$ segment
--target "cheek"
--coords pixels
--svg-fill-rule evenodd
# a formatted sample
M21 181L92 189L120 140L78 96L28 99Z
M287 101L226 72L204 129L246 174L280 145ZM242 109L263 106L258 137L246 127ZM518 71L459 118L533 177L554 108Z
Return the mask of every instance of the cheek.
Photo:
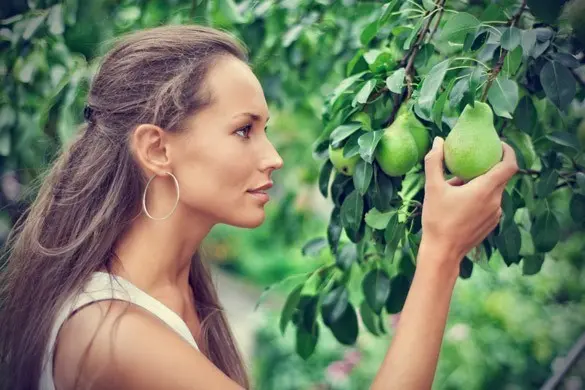
M181 186L181 199L190 206L197 209L210 209L216 211L229 204L238 204L244 196L246 190L250 185L250 169L235 158L223 157L216 154L186 161L176 168L177 176Z

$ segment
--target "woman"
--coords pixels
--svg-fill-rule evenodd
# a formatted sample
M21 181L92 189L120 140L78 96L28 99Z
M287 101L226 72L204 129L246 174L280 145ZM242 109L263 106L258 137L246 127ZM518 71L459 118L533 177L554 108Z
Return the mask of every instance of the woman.
M9 369L9 389L238 389L250 387L246 372L210 278L198 255L199 246L212 227L219 223L251 228L261 225L272 172L282 167L283 161L266 136L265 128L269 115L262 88L246 62L245 50L229 35L209 28L190 26L169 26L138 32L127 37L106 55L89 91L85 129L52 168L29 212L11 237L9 262L2 284L3 313L0 319L0 355ZM422 220L423 232L416 273L394 340L372 386L376 389L427 389L432 384L451 296L462 257L491 231L500 219L502 190L517 168L511 147L504 145L504 160L486 174L467 184L444 180L442 139L436 139L432 151L425 157L426 191Z

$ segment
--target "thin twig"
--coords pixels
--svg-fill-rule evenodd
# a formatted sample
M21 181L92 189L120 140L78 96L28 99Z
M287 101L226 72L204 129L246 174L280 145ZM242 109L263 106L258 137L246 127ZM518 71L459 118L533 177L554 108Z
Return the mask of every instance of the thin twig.
M436 22L429 35L428 42L430 42L433 38L437 30L444 11L444 6L441 6L440 10L439 11L438 17L436 20Z
M400 61L399 67L405 67L405 72L407 84L407 91L400 94L394 94L394 103L392 112L387 120L383 124L384 127L393 122L400 107L400 106L412 96L415 70L414 65L414 61L424 41L426 36L430 31L430 27L435 15L439 15L438 19L440 20L444 6L446 0L436 0L434 10L426 11L423 18L427 18L426 22L418 33L418 36L416 41ZM438 8L440 12L436 12Z
M492 71L485 86L481 99L482 102L485 102L487 98L488 92L492 85L494 81L497 77L503 67L506 56L508 54L508 50L502 48L500 55L497 62ZM506 25L509 27L514 27L519 20L526 7L527 0L523 0L521 5L519 9L508 21Z

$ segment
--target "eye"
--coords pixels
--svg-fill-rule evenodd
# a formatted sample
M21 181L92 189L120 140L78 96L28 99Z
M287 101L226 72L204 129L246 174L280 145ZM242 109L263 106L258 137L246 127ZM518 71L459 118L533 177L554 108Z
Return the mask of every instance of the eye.
M241 128L236 131L236 134L240 133L244 133L243 138L249 138L249 134L251 130L252 126L249 124Z

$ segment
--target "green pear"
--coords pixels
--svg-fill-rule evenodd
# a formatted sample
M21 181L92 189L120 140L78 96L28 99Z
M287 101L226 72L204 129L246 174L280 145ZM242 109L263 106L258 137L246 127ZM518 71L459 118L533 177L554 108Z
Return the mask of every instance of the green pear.
M397 116L400 117L404 116L404 122L406 126L412 135L416 143L418 152L418 161L422 160L428 151L430 146L430 139L429 134L426 128L417 118L413 112L404 105L398 110Z
M469 104L465 107L457 122L447 137L444 144L444 157L447 168L455 175L463 180L468 181L487 172L501 160L503 153L502 144L493 124L493 112L487 103L476 101L473 107Z
M329 157L335 169L343 174L350 176L354 175L356 165L360 159L359 154L348 158L343 156L343 148L334 149L330 144L329 149Z
M430 138L428 132L426 128L415 116L412 112L409 112L407 119L408 123L408 128L412 135L414 139L417 146L418 154L418 161L422 160L428 151L430 146Z
M382 170L389 176L400 176L405 174L417 164L419 156L419 152L417 148L417 144L409 129L408 119L407 115L399 115L396 119L384 132L375 152L375 157Z

